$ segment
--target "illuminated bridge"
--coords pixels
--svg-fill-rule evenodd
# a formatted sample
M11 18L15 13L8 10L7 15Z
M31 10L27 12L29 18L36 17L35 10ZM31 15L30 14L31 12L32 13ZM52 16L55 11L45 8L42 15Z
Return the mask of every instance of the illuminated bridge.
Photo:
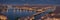
M5 8L8 10L3 13L5 16L6 14L9 20L14 20L18 17L22 17L31 16L35 16L35 19L38 19L39 16L45 16L43 15L50 13L48 12L53 12L54 11L56 7L45 7L41 8L35 7L13 7L9 5L7 7L9 8ZM39 14L41 15L38 15Z

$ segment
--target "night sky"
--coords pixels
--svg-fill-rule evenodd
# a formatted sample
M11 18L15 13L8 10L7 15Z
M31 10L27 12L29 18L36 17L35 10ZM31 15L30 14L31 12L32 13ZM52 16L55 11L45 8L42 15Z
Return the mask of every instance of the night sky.
M60 0L0 0L0 3L5 4L60 4Z

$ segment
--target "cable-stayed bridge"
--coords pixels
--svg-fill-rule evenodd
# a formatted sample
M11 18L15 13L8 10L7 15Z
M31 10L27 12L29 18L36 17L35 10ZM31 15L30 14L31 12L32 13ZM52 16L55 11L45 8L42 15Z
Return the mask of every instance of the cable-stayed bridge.
M45 16L43 15L50 13L48 12L53 12L54 11L56 7L55 6L53 7L45 7L41 8L35 7L13 7L10 5L8 5L6 9L8 10L4 13L3 14L7 15L8 19L11 20L16 20L14 19L18 17L22 17L31 16L38 16L39 13L40 15L41 16ZM5 8L4 7L4 9L5 9ZM38 18L39 17L37 17L37 18Z

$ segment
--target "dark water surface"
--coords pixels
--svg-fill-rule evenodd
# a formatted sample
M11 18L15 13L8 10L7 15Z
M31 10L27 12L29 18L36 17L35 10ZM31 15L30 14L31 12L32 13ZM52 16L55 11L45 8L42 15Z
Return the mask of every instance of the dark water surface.
M31 12L27 11L21 11L21 12L18 10L17 9L15 13L12 11L15 9L8 9L8 12L3 13L6 15L7 15L8 19L9 20L14 20L18 17L22 17L31 16L37 12L34 11ZM39 16L41 19L41 16L45 16L44 15L49 13L50 12L51 12L50 8L49 10L47 10L44 12L36 16L35 15L35 19L39 19Z
M8 12L5 13L5 16L6 14L9 20L15 20L15 18L20 17L32 16L32 15L36 13L37 12L32 11L32 12L27 11L23 12L25 11L20 12L19 9L17 12L17 9L15 13L14 14L13 9L9 9Z

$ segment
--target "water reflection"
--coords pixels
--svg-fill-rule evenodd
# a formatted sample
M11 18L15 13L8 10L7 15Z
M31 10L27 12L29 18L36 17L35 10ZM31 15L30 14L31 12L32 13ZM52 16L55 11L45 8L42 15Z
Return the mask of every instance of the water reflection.
M7 15L9 20L15 20L15 18L19 17L30 16L34 14L35 13L37 12L33 11L31 12L28 10L24 10L14 9L16 10L12 9L8 9L8 12L5 12L5 15ZM14 13L14 11L15 11L15 12Z

